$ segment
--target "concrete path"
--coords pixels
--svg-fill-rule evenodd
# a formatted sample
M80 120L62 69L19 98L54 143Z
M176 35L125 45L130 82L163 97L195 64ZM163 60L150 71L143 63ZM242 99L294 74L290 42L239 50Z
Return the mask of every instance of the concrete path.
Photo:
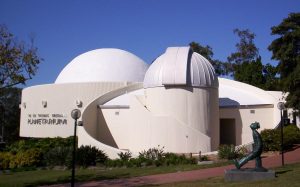
M232 165L227 166L212 168L204 169L189 171L173 173L161 174L146 176L129 178L127 179L118 179L110 180L94 181L78 183L74 186L81 187L97 187L99 186L108 187L138 186L154 184L159 184L179 182L188 181L193 181L215 177L220 176L224 176L224 170L236 168ZM288 164L300 162L300 146L295 150L285 153L284 156L285 164ZM270 168L277 167L281 166L281 155L271 156L272 157L263 158L263 167ZM254 167L256 162L252 161L247 164L243 167ZM53 185L50 187L67 187L71 184L61 184L59 185Z

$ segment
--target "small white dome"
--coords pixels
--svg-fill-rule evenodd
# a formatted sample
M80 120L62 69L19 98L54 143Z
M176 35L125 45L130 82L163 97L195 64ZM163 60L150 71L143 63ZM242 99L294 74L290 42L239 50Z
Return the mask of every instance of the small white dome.
M197 87L213 87L218 88L218 78L213 67L209 61L199 54L192 51L190 47L171 47L167 48L166 52L157 58L150 66L145 75L144 82L144 88L172 85L183 85Z
M87 82L142 82L146 71L149 66L145 62L138 57L133 54L123 50L110 48L106 48L102 49L98 49L87 52L78 56L69 63L60 73L55 82L56 83L64 83Z

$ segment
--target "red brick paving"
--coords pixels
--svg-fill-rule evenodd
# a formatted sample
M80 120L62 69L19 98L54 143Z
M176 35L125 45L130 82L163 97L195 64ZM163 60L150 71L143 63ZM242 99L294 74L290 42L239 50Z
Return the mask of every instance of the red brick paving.
M94 181L78 183L74 186L81 187L94 187L101 186L105 187L108 186L112 187L129 186L137 186L155 184L159 184L179 182L188 181L194 181L219 176L223 176L226 169L231 169L236 168L232 165L220 167L213 168L203 169L173 173L161 174L146 176L129 178L127 179L118 179L110 180ZM284 156L285 164L290 164L300 162L300 145L295 150L285 153ZM263 159L263 166L267 168L271 168L281 166L281 155L271 156ZM254 167L255 163L256 162L252 161L245 165L245 167ZM61 184L59 185L54 185L50 187L67 187L71 184Z

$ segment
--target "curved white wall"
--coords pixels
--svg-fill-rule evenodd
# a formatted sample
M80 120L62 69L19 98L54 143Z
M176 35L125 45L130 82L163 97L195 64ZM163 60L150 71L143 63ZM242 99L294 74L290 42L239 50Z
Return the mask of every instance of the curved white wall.
M140 89L142 84L133 85L135 84L119 83L78 83L45 85L30 87L23 90L22 95L20 135L28 137L67 137L73 135L74 120L69 116L72 109L77 108L76 100L81 100L83 104L80 109L85 117L83 121L85 126L81 128L84 132L79 133L79 142L83 145L95 145L100 149L105 150L113 158L123 149L128 149L137 154L141 151L150 148L159 146L165 146L165 151L177 152L181 153L186 152L207 152L213 150L218 144L219 139L218 128L219 116L215 111L220 110L217 103L218 94L217 89L211 88L174 87L170 88L163 87L149 88L145 90L145 97L142 90L135 91L139 96L128 94L128 98L125 103L129 105L129 109L97 109L97 104L104 104L120 95L119 91L122 90L122 94L133 89ZM274 128L274 120L281 117L280 116L276 106L274 107L269 105L265 107L250 105L246 108L221 108L220 113L220 118L234 118L239 119L238 125L241 125L241 131L235 136L241 136L241 144L248 143L252 141L251 131L249 127L250 123L256 121L260 121L262 128ZM262 90L245 84L230 80L224 80L220 79L221 87L224 85L230 86L238 91L230 94L231 98L237 100L242 103L247 100L242 99L244 93L248 94L246 98L259 98L262 105L274 102L273 105L277 104L277 99L266 92ZM67 119L67 125L28 124L29 115L60 114L64 115L63 119ZM97 133L102 132L101 126L98 126L100 111L117 146L117 147L105 145L98 140ZM43 100L47 102L45 109L42 104ZM91 104L100 98L102 102ZM255 114L251 114L251 110L255 110ZM97 125L89 128L89 124ZM39 117L39 119L45 119L45 117ZM105 95L104 99L101 97Z
M105 83L82 83L54 84L35 86L23 89L22 94L20 128L20 136L29 137L67 137L73 135L74 131L74 121L71 117L70 114L73 109L78 108L83 112L86 106L92 101L104 94L111 91L123 87L125 87L129 84L122 82L109 82ZM82 101L82 106L78 107L76 101ZM58 123L58 120L62 120L62 123ZM46 102L46 107L42 105ZM52 122L48 123L50 119ZM55 119L55 122L52 121Z
M130 108L126 109L111 108L111 109L104 108L98 110L98 114L103 116L106 124L109 128L111 135L114 139L117 148L124 150L129 150L136 155L143 150L147 150L154 147L164 147L164 150L168 152L183 153L198 153L199 151L206 152L211 151L211 138L206 135L171 116L167 115L155 115L144 106L140 101L138 97L131 95L130 102ZM101 121L98 125L103 125Z
M179 153L187 153L191 152L196 153L200 151L204 152L208 152L212 150L212 146L217 148L219 135L218 132L218 113L212 112L218 110L217 89L209 89L205 90L197 88L191 88L193 92L188 91L184 89L174 89L166 95L186 100L188 97L190 101L188 104L182 105L177 112L187 114L187 120L182 120L171 111L170 113L158 113L153 110L153 107L159 107L157 102L150 106L146 104L160 93L164 95L167 91L162 88L154 89L150 91L146 90L145 103L140 101L142 96L128 95L129 99L129 108L117 108L120 106L104 105L103 104L121 94L127 93L139 88L137 84L112 91L98 98L89 104L87 108L84 110L82 118L84 123L84 128L89 135L104 145L111 147L111 150L129 150L137 155L140 151L159 146L165 147L165 151ZM197 105L204 105L210 109L203 111ZM201 101L201 97L210 103ZM168 110L172 105L164 108ZM106 148L99 144L99 148ZM97 108L100 104L103 108ZM171 104L166 101L165 104ZM140 93L142 91L134 91ZM186 112L187 109L191 112ZM197 122L201 117L202 119Z
M214 150L218 147L219 141L219 112L218 93L218 89L214 88L204 88L182 87L157 87L155 88L147 88L145 92L146 102L146 106L148 110L156 116L168 116L173 118L179 121L184 124L188 127L196 130L202 133L211 138L212 142L211 143L212 150Z
M238 106L243 105L245 106L250 105L248 106L255 105L273 105L272 110L273 110L273 114L271 119L271 123L267 123L264 128L270 128L268 129L274 128L279 124L280 120L280 112L278 108L277 109L277 105L280 100L268 92L259 88L255 87L251 85L236 81L228 79L223 78L219 78L220 87L219 88L219 97L222 98L228 98L233 101L237 104L232 106ZM222 103L220 103L221 108L222 107Z
M78 127L79 145L91 145L105 151L111 158L115 158L120 151L129 150L137 155L140 151L159 146L164 147L166 152L189 153L207 152L217 150L220 140L220 119L235 119L235 133L228 132L228 136L236 136L238 145L252 142L251 130L249 126L252 122L257 121L261 123L261 128L274 128L280 121L279 111L276 106L280 100L272 94L253 86L233 80L218 78L211 63L199 54L194 52L188 47L170 47L159 57L154 62L149 68L140 58L126 51L118 49L99 49L87 52L75 58L62 70L54 84L37 86L26 88L22 92L20 136L33 137L67 137L73 135L74 122L69 113L76 108L82 110L82 117L78 120L83 122L84 127Z

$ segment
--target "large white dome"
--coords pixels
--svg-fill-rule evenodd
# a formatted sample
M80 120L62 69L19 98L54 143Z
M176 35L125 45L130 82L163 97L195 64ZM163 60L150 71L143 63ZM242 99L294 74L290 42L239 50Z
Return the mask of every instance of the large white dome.
M168 47L166 52L157 58L150 66L145 75L144 82L144 88L177 85L181 85L197 87L213 87L218 88L218 78L213 67L208 60L199 54L195 52L194 53L190 47Z
M56 83L66 83L89 82L142 82L144 78L145 73L148 67L146 63L138 57L133 54L123 50L110 48L105 48L103 49L98 49L87 52L78 56L69 63L60 73L55 82Z

